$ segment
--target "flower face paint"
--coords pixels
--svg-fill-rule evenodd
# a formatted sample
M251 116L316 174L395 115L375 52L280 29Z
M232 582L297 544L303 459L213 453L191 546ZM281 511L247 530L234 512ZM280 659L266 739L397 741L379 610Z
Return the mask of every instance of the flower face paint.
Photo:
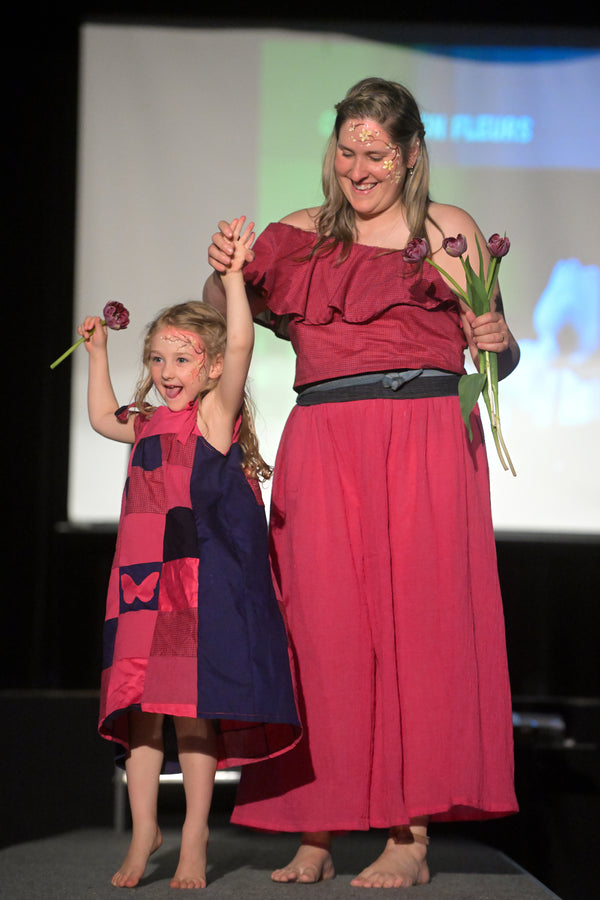
M169 408L174 411L183 409L196 400L200 392L205 388L209 378L206 363L206 350L197 334L173 328L165 328L157 331L152 340L149 358L149 369L155 388Z
M403 164L400 150L381 126L372 121L358 122L350 120L343 123L338 139L335 160L335 171L342 191L358 214L373 215L386 209L398 201L402 184L407 170Z
M386 132L379 126L371 122L357 123L350 121L344 125L352 143L359 143L369 149L369 154L375 163L381 159L383 172L389 177L394 176L395 180L399 181L402 175L398 173L398 165L400 161L400 150L398 145L392 143Z

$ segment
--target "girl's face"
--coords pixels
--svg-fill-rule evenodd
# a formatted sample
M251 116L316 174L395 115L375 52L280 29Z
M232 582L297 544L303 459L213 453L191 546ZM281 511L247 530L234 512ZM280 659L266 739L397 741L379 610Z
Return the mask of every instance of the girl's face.
M209 379L218 377L222 367L221 358L211 365L208 361L205 347L201 339L196 333L171 327L167 327L157 331L152 338L149 359L149 368L154 386L170 410L175 411L182 410L195 401L202 390L206 389Z
M349 119L343 123L338 137L335 161L335 170L340 187L358 216L370 218L388 209L399 201L401 191L407 169L403 162L401 151L381 125L371 120L357 122Z

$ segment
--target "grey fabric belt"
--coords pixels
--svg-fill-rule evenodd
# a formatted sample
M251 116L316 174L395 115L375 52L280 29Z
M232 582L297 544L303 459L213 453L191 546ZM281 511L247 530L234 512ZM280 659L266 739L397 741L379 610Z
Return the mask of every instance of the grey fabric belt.
M374 373L370 373L329 380L298 388L297 405L304 406L332 402L344 402L365 399L409 399L440 396L458 396L458 386L460 375L433 369L413 369Z

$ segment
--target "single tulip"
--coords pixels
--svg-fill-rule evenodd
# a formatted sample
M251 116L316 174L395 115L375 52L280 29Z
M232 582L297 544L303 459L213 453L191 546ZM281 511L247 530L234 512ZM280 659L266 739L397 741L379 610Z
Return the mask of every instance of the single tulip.
M460 233L455 237L449 237L444 239L442 243L443 248L448 255L452 257L461 257L467 248L467 242L465 237Z
M100 323L106 326L113 330L123 330L129 325L130 319L129 312L121 302L117 301L110 301L104 306L103 313L103 318ZM51 364L50 368L54 369L78 347L87 339L82 337L77 341L55 361ZM94 332L92 328L90 335Z
M487 243L487 247L490 253L493 258L502 258L509 252L510 246L510 241L506 236L502 237L497 233L494 233L489 239Z
M408 262L419 262L427 256L429 252L429 247L427 241L421 238L413 238L406 246L403 251L403 259Z

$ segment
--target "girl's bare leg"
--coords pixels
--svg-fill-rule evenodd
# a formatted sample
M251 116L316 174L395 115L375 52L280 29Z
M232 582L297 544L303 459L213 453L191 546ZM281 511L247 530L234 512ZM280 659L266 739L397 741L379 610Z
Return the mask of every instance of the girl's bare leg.
M272 881L281 882L312 883L333 878L335 873L331 852L331 832L304 832L301 838L301 844L295 856L288 865L281 869L276 870L271 874Z
M412 818L409 826L402 826L390 829L389 837L383 852L375 862L364 870L350 883L354 886L365 887L407 887L417 884L423 884L429 882L430 876L426 860L427 842L427 817Z
M127 854L120 868L112 878L112 885L120 887L133 887L138 884L144 873L149 856L161 846L162 838L157 822L157 808L159 777L163 759L162 716L138 712L129 712L129 734L130 752L126 762L127 784L132 820L132 837Z
M179 760L182 772L186 803L186 814L182 832L181 850L177 870L170 884L171 888L206 888L207 847L209 834L208 819L213 792L217 760L216 737L212 723L208 720L198 720L184 717L174 719L177 736Z

